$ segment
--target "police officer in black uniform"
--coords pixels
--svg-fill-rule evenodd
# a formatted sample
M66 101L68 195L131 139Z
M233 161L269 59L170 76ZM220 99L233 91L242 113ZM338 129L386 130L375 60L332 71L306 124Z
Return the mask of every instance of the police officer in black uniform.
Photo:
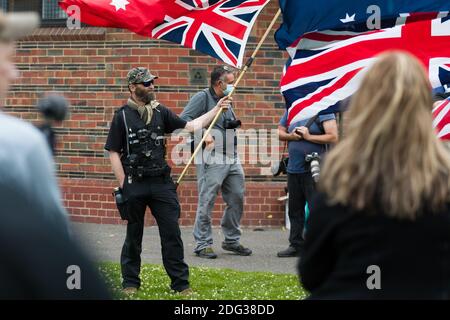
M140 67L131 69L127 77L128 87L131 94L126 105L116 111L113 119L105 147L109 152L113 171L123 191L123 197L126 201L121 214L122 218L128 220L127 232L121 255L122 285L125 293L134 293L140 286L141 282L139 277L141 262L142 241L145 209L149 207L158 224L162 249L163 264L171 280L171 289L184 294L192 293L188 280L189 274L188 266L184 261L183 243L178 222L180 215L180 208L175 185L170 176L170 168L165 159L165 151L164 135L179 129L185 129L189 132L205 127L211 122L220 107L228 108L230 102L225 98L220 100L216 107L206 114L190 122L183 121L169 109L156 101L154 93L154 82L158 77L152 75L148 69Z

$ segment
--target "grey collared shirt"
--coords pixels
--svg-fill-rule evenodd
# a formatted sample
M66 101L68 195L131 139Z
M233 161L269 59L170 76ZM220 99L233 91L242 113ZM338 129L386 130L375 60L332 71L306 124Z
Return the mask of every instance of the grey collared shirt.
M230 129L226 130L224 126L226 119L231 120L235 120L237 119L232 107L231 108L223 112L214 126L211 135L215 138L214 149L216 154L222 153L227 155L228 157L233 158L237 157L237 144L236 129ZM197 93L193 96L185 107L180 116L183 119L187 121L191 121L211 110L215 107L220 98L215 95L213 89L209 88ZM199 143L197 136L196 137L196 142Z

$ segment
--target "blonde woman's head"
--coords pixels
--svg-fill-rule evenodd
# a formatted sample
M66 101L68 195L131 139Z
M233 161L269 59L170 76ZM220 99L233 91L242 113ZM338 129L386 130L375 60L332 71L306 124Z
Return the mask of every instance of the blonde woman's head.
M331 203L347 205L357 210L381 209L386 214L397 217L414 219L424 207L430 207L436 211L442 209L450 198L449 176L450 172L450 157L438 139L432 126L432 116L431 112L433 103L430 84L423 65L412 55L402 52L391 52L381 55L365 76L360 88L351 101L345 124L346 137L328 155L321 176L320 188L328 194Z

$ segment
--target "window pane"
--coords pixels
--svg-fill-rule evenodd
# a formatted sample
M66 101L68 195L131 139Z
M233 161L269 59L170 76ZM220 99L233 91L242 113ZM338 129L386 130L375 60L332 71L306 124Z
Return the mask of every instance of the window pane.
M34 11L39 12L40 10L40 1L38 0L12 0L10 1L9 2L9 11L16 11L14 12L23 11Z
M7 0L0 0L0 9L4 10L2 11L7 11Z
M67 18L67 14L58 6L58 0L42 0L42 19L44 20L65 19Z

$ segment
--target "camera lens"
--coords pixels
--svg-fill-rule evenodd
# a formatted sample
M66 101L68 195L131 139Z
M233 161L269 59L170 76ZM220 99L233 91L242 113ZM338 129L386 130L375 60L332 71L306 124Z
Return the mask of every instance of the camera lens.
M319 161L315 160L314 159L311 163L311 173L313 178L315 182L318 182L320 175L320 166Z
M305 161L310 163L311 174L315 182L317 183L319 179L320 175L320 157L318 153L316 152L312 152L314 153L308 154L305 157Z

